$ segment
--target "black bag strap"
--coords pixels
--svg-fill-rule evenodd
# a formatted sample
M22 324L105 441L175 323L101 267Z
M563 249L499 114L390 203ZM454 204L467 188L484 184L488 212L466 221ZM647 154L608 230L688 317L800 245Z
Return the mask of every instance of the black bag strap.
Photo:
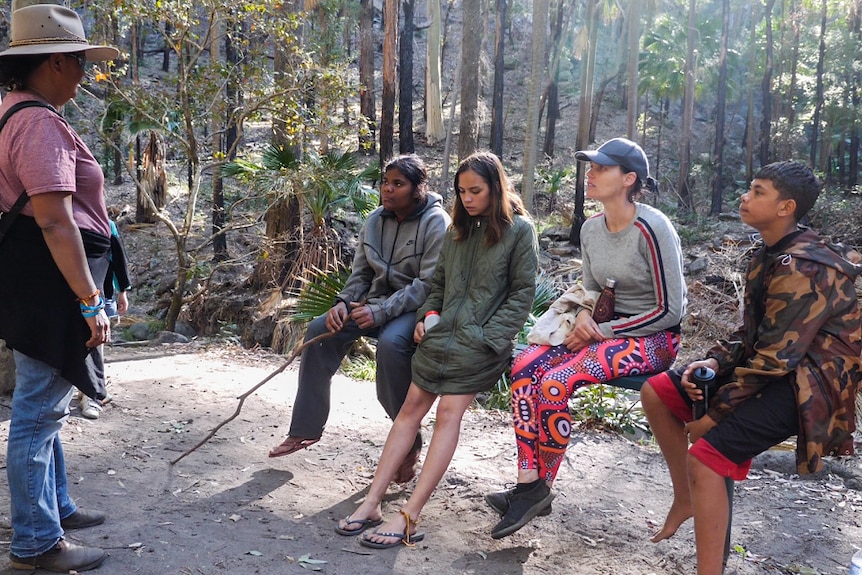
M14 222L20 212L29 201L29 197L25 190L23 191L8 212L4 214L0 211L0 242L2 242L8 230ZM49 104L38 100L26 100L13 105L6 112L0 119L0 132L11 116L22 109L30 107L42 107L50 109L59 115L56 109Z

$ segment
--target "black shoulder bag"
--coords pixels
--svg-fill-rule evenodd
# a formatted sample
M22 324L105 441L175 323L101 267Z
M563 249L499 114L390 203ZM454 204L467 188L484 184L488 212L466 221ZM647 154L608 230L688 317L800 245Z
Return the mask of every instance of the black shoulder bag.
M21 194L8 212L4 213L0 211L0 242L1 244L6 234L20 212L30 199L25 190ZM13 105L0 119L0 131L5 126L10 116L22 109L35 106L48 108L56 112L52 105L36 100L27 100Z

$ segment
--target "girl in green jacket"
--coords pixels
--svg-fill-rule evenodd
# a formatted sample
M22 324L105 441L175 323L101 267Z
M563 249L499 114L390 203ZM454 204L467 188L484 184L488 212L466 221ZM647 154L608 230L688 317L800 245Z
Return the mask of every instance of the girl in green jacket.
M488 152L476 152L461 163L454 179L456 198L452 214L453 224L447 233L426 303L418 310L417 317L424 318L428 312L439 312L439 323L427 329L423 318L418 321L413 335L418 347L412 362L413 379L406 399L390 431L368 495L358 509L339 523L335 532L344 535L356 535L373 526L375 530L363 533L359 543L371 548L389 548L421 540L425 535L415 530L418 517L449 465L458 441L462 416L478 392L489 390L509 365L514 339L527 317L535 292L538 244L535 230L520 199L512 189L499 158ZM414 492L396 516L383 523L381 501L391 480L411 446L422 420L439 396L435 427L425 461Z

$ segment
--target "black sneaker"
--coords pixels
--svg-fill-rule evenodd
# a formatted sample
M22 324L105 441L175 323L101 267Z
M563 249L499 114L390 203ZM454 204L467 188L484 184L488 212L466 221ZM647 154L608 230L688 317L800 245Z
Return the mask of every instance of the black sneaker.
M497 513L502 517L508 512L510 505L510 498L514 493L514 489L486 494L484 497L485 502ZM550 502L548 505L537 513L537 516L546 516L551 514L552 510Z
M517 531L550 505L555 495L550 489L545 482L540 480L538 484L529 491L522 493L513 492L508 496L509 507L502 519L492 530L491 534L492 538L497 539L508 536Z
M36 569L42 569L53 572L62 573L68 573L72 571L86 571L99 567L108 555L101 549L81 546L70 543L61 539L53 548L39 556L31 557L19 557L9 553L12 569L32 571Z

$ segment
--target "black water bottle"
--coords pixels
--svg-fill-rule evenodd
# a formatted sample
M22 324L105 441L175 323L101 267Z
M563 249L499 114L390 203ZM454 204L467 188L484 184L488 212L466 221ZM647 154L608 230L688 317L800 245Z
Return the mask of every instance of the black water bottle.
M709 392L715 378L715 371L708 367L699 367L691 372L689 380L693 383L701 390L703 395L701 400L693 402L692 407L692 412L693 420L698 420L706 414L709 404Z

